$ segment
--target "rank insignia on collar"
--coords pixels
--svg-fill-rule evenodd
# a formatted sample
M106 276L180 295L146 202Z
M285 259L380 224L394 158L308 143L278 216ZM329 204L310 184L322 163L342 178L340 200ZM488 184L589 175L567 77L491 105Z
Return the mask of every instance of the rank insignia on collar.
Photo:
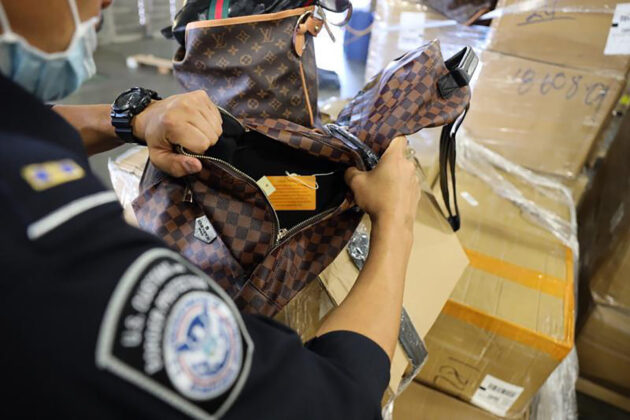
M25 181L36 191L41 191L72 181L83 178L86 175L84 169L71 159L63 159L63 160L43 162L26 165L21 170L21 174Z

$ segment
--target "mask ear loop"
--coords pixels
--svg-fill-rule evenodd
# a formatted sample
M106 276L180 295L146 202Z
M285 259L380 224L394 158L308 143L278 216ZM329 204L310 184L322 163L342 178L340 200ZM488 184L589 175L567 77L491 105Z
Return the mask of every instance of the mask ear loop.
M0 26L2 27L3 31L2 35L8 35L13 34L12 28L11 27L9 23L8 17L1 2L0 3Z
M82 23L80 17L76 3L76 0L67 0L68 3L72 13L75 25L75 32L76 34L79 30L81 23Z

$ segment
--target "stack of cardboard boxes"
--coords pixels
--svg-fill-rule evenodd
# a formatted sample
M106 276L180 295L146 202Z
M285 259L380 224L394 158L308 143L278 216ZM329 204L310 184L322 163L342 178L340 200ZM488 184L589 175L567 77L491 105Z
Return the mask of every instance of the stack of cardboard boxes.
M539 7L533 9L524 0L501 0L497 7L505 13L492 21L492 29L487 50L482 55L483 66L476 84L471 111L465 125L475 139L516 163L541 172L574 178L579 174L607 122L624 86L630 62L630 55L606 55L606 50L609 46L609 35L617 2L605 0L559 0L539 3Z
M499 416L515 417L524 415L533 397L548 377L572 348L574 335L573 252L550 232L526 218L518 207L495 193L492 187L470 173L459 171L457 177L462 223L458 236L470 260L470 264L455 287L441 313L425 339L429 356L417 379L423 383L458 397ZM569 208L508 174L501 175L522 192L526 198L563 217L568 218Z
M617 136L612 143L606 156L599 162L592 188L586 192L582 205L579 209L582 252L581 265L582 279L582 305L585 309L578 325L577 345L581 378L578 389L630 412L630 164L630 115L626 115Z
M485 44L482 30L449 26L419 1L378 0L366 75L370 77L389 60L403 53L406 43L416 40L417 44L435 37L450 48L472 45L480 56L482 65L473 84L473 100L464 127L469 137L517 165L533 170L573 189L575 204L595 188L605 188L584 173L593 173L596 150L600 155L625 86L630 62L630 50L624 53L623 39L611 35L619 25L613 18L620 2L599 0L558 0L550 1L500 0ZM497 416L515 418L526 416L532 398L575 344L574 254L559 234L542 225L526 211L497 193L497 188L475 174L459 168L456 179L463 223L458 237L470 261L424 340L430 355L415 381L395 404L394 419L429 418L484 418L477 407ZM611 274L611 269L624 269L612 261L593 283L594 306L577 343L581 353L582 375L595 379L606 371L597 363L585 368L585 358L608 340L607 351L615 350L616 364L629 363L630 348L614 341L629 335L630 318L622 324L601 324L630 314L619 302L623 273ZM566 202L512 174L499 173L529 203L569 223L570 210ZM629 166L620 159L606 165L610 173L630 179L630 172L612 166ZM628 387L629 371L613 370L618 377L599 379ZM612 203L606 209L609 219L622 217L612 211ZM617 295L614 305L609 302L612 291ZM618 382L622 376L626 378L625 385ZM416 31L410 29L415 18ZM620 150L609 152L619 157ZM588 197L586 207L594 203Z

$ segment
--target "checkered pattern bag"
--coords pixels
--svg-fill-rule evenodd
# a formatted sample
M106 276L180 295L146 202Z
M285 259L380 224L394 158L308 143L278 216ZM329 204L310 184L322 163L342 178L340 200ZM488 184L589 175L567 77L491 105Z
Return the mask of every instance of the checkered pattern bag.
M217 145L201 156L203 168L199 175L178 179L167 176L148 163L141 184L141 195L133 202L140 227L156 234L213 278L232 296L242 311L272 316L290 301L302 288L316 277L344 248L362 217L343 181L343 171L351 165L366 170L371 168L395 136L413 133L425 127L446 126L442 153L449 158L453 152L453 127L465 112L470 101L470 91L465 80L459 80L451 65L442 59L438 41L423 46L392 63L363 89L344 109L335 125L312 128L282 119L255 117L239 119L244 129L239 133L226 126L230 117L224 116L224 134ZM271 156L283 164L300 163L322 165L337 170L340 175L332 188L339 193L333 206L317 210L310 218L302 219L287 231L280 231L278 214L254 179L246 174L245 164L238 167L212 156L221 142L237 142L242 149L247 144L238 140L253 137L252 148L264 144L273 150Z

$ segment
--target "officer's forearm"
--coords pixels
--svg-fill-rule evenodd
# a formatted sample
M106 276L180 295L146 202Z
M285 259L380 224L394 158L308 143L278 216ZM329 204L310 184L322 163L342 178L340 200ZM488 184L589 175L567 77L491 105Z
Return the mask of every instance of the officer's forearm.
M112 149L122 144L122 142L117 136L111 123L110 114L110 105L55 105L52 109L60 115L80 133L87 154L91 155Z
M355 284L342 304L328 315L318 331L318 336L331 331L348 330L362 334L376 342L388 355L391 361L395 348L399 330L404 283L411 247L413 241L412 232L405 224L394 220L375 221L372 227L369 256Z

